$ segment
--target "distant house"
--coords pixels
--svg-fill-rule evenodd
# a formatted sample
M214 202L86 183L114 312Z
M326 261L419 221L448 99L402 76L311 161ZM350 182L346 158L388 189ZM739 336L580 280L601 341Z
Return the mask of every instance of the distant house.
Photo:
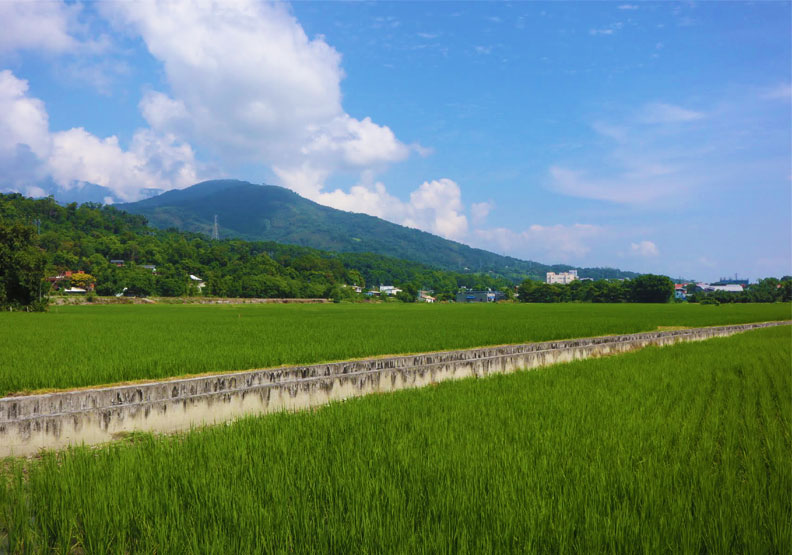
M568 284L574 281L579 279L578 277L577 270L570 270L567 272L558 273L552 272L546 272L546 284Z
M51 283L51 289L54 291L59 291L64 281L68 281L73 273L72 271L65 271L55 276L51 276L46 278L49 283Z
M69 287L71 288L64 289L63 292L67 294L86 294L86 289L82 288L74 287Z
M124 265L124 260L116 259L114 260L110 260L110 264L112 264L118 267L123 267Z
M675 299L686 300L687 296L687 288L686 290L688 284L675 284L675 291L674 293Z
M461 303L484 303L495 302L499 300L503 300L505 296L501 291L494 291L487 289L489 290L482 290L478 291L474 290L463 290L459 292L456 297L456 302Z
M351 285L343 284L342 287L346 288L350 288L356 293L362 293L362 287L361 287L357 285Z
M738 293L743 292L744 288L741 284L731 283L732 284L718 285L712 285L713 290L716 291L731 292Z
M436 298L431 295L432 291L422 290L418 292L417 302L433 303L436 302Z
M142 265L139 267L146 269L150 271L154 274L156 274L156 266L154 265Z
M380 294L385 294L391 296L395 295L403 290L394 286L388 285L380 285L379 290Z
M74 272L67 270L55 276L46 277L46 279L51 285L51 289L54 291L60 291L67 282L69 282L74 274L80 272ZM74 290L64 289L63 293L85 293L86 289L76 288L70 288ZM92 282L88 284L88 290L93 291L96 285Z
M719 285L704 283L697 283L698 287L705 292L712 292L717 291L737 293L743 292L743 286L735 283L723 285Z

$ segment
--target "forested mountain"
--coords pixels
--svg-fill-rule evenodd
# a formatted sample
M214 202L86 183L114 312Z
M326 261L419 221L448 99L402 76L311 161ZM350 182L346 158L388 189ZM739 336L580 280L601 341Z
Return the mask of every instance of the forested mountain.
M116 294L126 288L130 292L142 295L178 296L196 292L191 286L190 273L205 282L204 294L234 297L321 297L343 298L353 296L352 289L343 285L377 286L381 284L401 286L413 301L418 289L432 289L440 299L452 298L460 287L501 289L511 285L507 280L486 274L456 273L441 270L417 263L369 253L336 253L266 241L247 241L239 239L213 240L202 234L150 228L143 216L129 214L110 206L89 203L61 206L51 198L33 200L18 194L0 194L0 229L20 238L36 251L43 252L47 275L54 275L67 270L85 272L96 278L96 292L102 295ZM110 260L124 260L124 266L115 266ZM157 266L155 272L143 266Z
M519 283L528 276L543 280L547 271L565 271L573 267L565 265L547 265L500 255L439 237L426 232L397 225L369 215L341 211L312 202L285 188L233 180L217 180L200 183L183 190L174 190L139 202L117 205L119 209L145 216L152 225L161 229L171 228L211 235L215 215L218 216L221 237L269 241L310 247L327 251L355 253L372 253L416 262L441 269L464 273L484 273L509 279L513 283ZM582 268L579 275L596 279L634 277L639 274L608 268Z

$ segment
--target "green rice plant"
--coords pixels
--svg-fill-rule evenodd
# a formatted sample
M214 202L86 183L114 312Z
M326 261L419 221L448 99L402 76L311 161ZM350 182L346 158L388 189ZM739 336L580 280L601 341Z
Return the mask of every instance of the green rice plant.
M29 390L76 387L204 373L311 363L384 355L478 347L482 346L647 331L661 327L721 325L792 318L792 307L788 304L740 304L719 306L679 305L590 304L412 305L165 305L161 306L121 305L53 307L47 314L0 313L0 395Z
M282 553L501 552L714 552L785 553L792 544L792 411L792 330L784 325L734 336L558 365L534 371L442 383L434 387L359 398L300 413L279 413L174 436L140 435L99 449L77 448L28 460L7 460L0 476L0 548L13 552L278 552Z

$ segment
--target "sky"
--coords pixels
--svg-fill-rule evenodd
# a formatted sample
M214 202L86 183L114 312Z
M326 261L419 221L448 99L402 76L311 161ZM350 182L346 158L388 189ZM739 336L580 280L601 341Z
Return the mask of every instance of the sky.
M323 205L368 214L502 254L548 263L611 267L707 281L738 274L743 280L792 274L792 8L791 2L460 2L318 2L272 3L251 0L186 2L4 2L0 4L0 190L64 200L132 201L208 179L232 178L287 187Z

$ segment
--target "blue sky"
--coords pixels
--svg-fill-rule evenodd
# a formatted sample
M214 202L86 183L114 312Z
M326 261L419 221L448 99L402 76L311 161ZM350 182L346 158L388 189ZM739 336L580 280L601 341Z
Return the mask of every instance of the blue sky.
M792 273L791 3L654 3L650 2L510 3L439 2L270 4L244 0L237 2L98 3L2 2L0 14L6 28L0 45L0 189L67 199L93 197L133 201L155 190L182 188L206 178L229 177L283 185L323 204L378 216L496 252L549 263L613 267L707 280L737 273L749 279Z

